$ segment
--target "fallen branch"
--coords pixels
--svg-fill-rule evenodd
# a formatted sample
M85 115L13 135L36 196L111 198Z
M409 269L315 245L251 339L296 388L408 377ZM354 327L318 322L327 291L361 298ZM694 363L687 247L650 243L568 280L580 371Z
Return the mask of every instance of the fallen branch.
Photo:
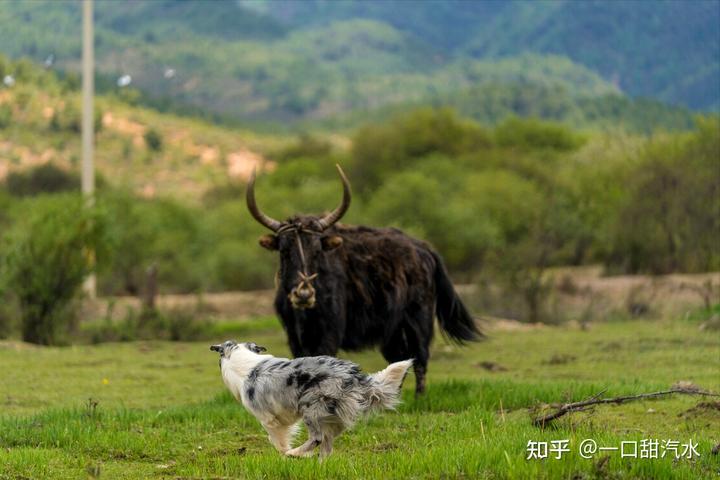
M676 387L668 390L655 392L609 398L601 398L605 390L582 401L564 404L559 406L554 406L557 410L546 415L536 417L533 421L533 425L543 427L556 419L573 412L586 410L588 406L603 404L619 404L635 400L665 396L673 394L685 394L720 397L720 394L705 391L692 387Z

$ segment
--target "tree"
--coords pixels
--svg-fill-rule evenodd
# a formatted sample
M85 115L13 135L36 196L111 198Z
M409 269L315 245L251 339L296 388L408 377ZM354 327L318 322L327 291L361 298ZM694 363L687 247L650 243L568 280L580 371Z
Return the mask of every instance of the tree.
M99 252L98 258L107 258L107 239L105 235L105 219L99 210L84 208L81 198L75 195L45 197L33 202L28 221L16 225L16 229L11 235L10 251L8 257L8 289L17 297L20 308L23 340L28 342L49 345L59 342L62 330L72 318L72 313L68 309L73 300L79 295L83 281L95 266L93 252Z

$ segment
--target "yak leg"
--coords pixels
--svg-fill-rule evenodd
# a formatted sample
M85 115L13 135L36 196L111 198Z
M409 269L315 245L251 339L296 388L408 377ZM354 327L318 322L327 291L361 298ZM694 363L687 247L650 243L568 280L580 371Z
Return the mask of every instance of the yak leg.
M395 362L410 359L414 359L414 371L416 379L416 387L415 392L417 396L425 392L425 377L429 356L429 346L432 336L432 316L430 316L430 329L422 328L417 323L421 320L415 316L414 320L414 325L410 324L406 321L402 323L390 337L388 341L381 347L381 353L388 362Z
M303 311L299 312L294 312L288 318L283 317L283 323L285 327L291 352L295 358L309 356L327 355L336 356L340 346L341 330L337 325L333 324L329 325L323 324L323 319L316 316L316 313L309 313Z
M415 356L414 370L416 377L416 396L423 394L425 391L425 379L430 353L430 344L433 336L434 320L434 308L423 306L415 316L409 318L408 322L413 328L415 343Z

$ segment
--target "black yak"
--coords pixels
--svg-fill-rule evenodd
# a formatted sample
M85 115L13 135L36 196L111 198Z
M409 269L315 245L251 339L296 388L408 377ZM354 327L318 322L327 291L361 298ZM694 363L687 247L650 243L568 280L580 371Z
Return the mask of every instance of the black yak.
M247 185L246 199L249 211L256 220L274 232L259 239L260 246L280 253L275 308L282 321L292 353L295 357L326 355L334 356L340 348L347 350L358 350L378 345L388 363L415 358L416 394L424 392L430 342L433 335L433 320L436 313L442 330L452 339L460 343L483 337L472 318L456 293L440 256L427 243L413 238L394 228L377 228L336 224L349 208L351 197L350 184L338 165L344 191L342 204L326 216L297 215L282 222L268 217L257 206L254 193L255 172Z

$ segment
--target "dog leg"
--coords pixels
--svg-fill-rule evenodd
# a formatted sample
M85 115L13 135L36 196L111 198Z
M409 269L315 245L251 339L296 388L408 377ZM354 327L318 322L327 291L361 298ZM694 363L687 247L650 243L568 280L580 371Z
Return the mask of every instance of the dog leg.
M273 446L281 453L285 453L289 450L293 432L293 425L280 425L276 424L274 425L262 424L268 434L268 437Z
M332 452L333 448L334 436L326 434L323 438L322 442L320 446L320 451L319 455L321 460L326 459Z
M303 419L308 431L308 440L302 445L284 453L288 456L299 457L307 457L312 455L315 448L322 443L323 435L319 423L312 417L306 414Z
M321 441L317 439L309 438L305 443L300 446L285 452L285 456L296 457L307 457L312 456L314 448L320 445Z
M334 421L327 421L322 424L323 435L322 442L320 446L320 458L321 460L328 457L332 452L334 439L342 433L345 427L340 422Z

